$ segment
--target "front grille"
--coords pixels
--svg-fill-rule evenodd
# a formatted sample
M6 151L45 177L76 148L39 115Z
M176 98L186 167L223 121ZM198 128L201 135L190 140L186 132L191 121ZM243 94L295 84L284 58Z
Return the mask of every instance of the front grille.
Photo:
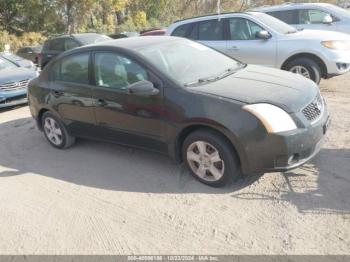
M313 121L317 119L322 113L324 109L324 106L323 99L319 93L316 98L308 105L302 110L302 111L304 115L309 121Z
M19 89L26 88L28 85L29 80L21 80L23 81L12 82L0 85L0 91L13 91Z

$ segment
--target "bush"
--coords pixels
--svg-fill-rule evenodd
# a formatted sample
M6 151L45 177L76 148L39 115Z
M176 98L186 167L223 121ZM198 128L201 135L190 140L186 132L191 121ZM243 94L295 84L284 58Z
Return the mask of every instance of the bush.
M41 33L33 32L27 32L29 33L24 33L23 35L19 37L19 41L21 42L22 46L27 46L27 45L31 46L35 46L43 43L46 39Z
M34 32L30 32L24 33L20 36L18 36L10 34L6 31L0 31L0 51L4 51L5 44L9 44L12 52L15 52L20 48L24 46L33 46L38 45L43 43L46 39L42 34Z

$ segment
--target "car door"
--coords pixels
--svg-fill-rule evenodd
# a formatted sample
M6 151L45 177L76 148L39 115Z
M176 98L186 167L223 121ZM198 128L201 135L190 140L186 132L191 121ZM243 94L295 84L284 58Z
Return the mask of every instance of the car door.
M128 89L130 85L143 80L148 80L154 82L160 88L158 80L155 80L154 75L137 62L119 53L108 51L102 51L94 53L94 72L95 86L93 90L93 95L95 103L94 110L100 136L120 143L152 148L158 151L164 151L166 147L162 141L164 141L162 116L163 108L163 102L161 94L152 96L143 96L131 94Z
M300 30L304 29L321 30L336 31L338 30L337 25L338 18L330 14L326 11L325 11L313 8L315 9L299 9L299 21L297 25L296 24L296 28ZM324 23L324 18L327 16L331 16L334 22L330 23Z
M229 35L227 43L227 53L228 55L245 63L262 65L271 67L275 67L276 63L276 53L277 43L276 39L273 35L268 39L260 39L257 37L257 33L264 30L264 28L252 21L248 19L239 17L233 17L226 20L228 24L229 31Z
M89 136L93 135L93 130L95 126L95 119L93 110L92 87L90 84L89 71L90 52L85 52L83 53L73 54L65 57L54 64L51 71L49 87L51 91L50 97L51 101L50 102L55 109L66 124L69 131L70 132L79 136Z

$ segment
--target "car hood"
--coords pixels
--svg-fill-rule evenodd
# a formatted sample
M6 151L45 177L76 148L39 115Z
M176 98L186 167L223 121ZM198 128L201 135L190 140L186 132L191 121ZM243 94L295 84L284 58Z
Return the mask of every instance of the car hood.
M299 39L307 39L324 41L327 40L350 40L350 36L348 34L337 32L332 31L316 30L310 30L304 29L306 30L297 31L296 33L284 35L288 38L301 40Z
M31 79L37 76L35 70L28 69L19 67L17 68L8 69L2 70L0 72L0 84L2 84L14 82L18 81Z
M280 107L289 113L293 113L298 112L314 99L319 90L315 83L299 75L280 70L251 65L248 66L227 77L217 81L198 86L191 87L192 90L208 94L239 101L247 104L264 103L272 104Z

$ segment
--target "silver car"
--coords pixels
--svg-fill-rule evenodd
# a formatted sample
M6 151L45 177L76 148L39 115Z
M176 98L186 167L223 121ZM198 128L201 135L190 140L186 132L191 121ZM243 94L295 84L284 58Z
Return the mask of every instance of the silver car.
M232 13L199 17L178 21L174 23L168 28L167 35L190 38L220 51L245 63L251 64L255 64L287 70L304 76L313 80L314 82L319 83L320 79L343 74L350 70L350 36L342 33L311 30L298 31L293 27L267 14L256 12L248 12L244 13Z
M263 12L273 16L295 27L300 30L304 29L323 30L336 31L350 34L350 11L334 5L325 3L289 3L281 5L264 7L255 9L255 11Z

